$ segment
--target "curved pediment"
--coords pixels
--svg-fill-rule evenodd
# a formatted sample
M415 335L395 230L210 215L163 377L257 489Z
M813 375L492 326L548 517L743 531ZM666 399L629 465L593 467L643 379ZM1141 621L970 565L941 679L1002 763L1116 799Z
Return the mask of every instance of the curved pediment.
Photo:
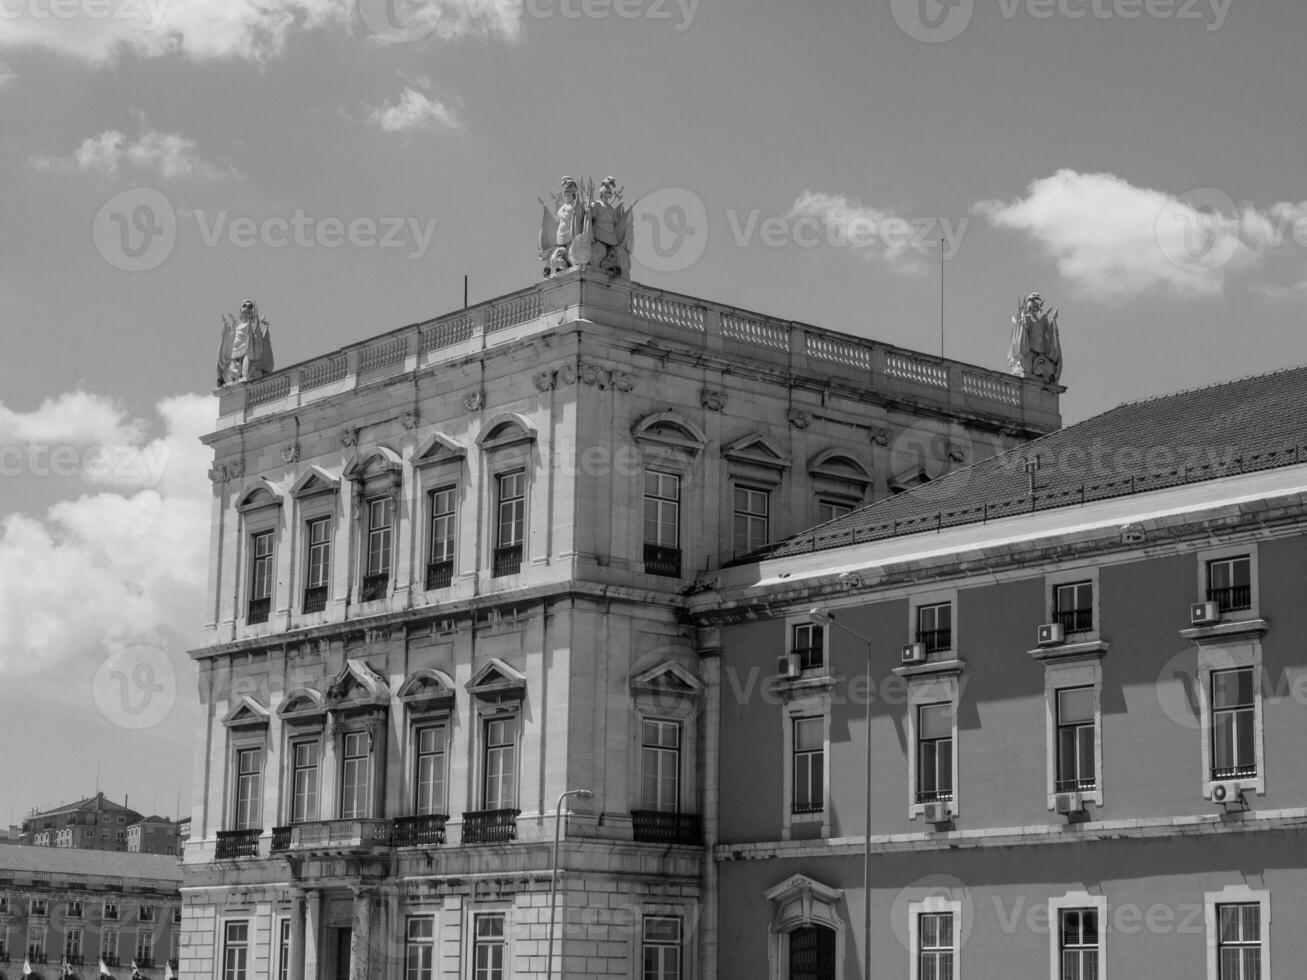
M282 502L282 496L275 486L260 476L248 482L242 489L236 500L236 508L242 512L267 508L279 507Z
M837 929L841 928L842 920L838 907L844 896L841 890L833 888L802 874L796 874L765 891L765 898L776 905L772 929L783 932L815 926Z
M707 436L694 422L677 412L669 410L651 414L639 420L632 428L632 435L637 441L654 443L695 452L701 451L707 444Z
M857 454L841 448L830 448L815 455L808 461L807 470L812 477L823 477L833 480L857 483L865 485L874 482L873 470L869 463Z
M325 710L325 699L322 693L312 688L301 687L289 691L282 700L277 710L277 715L284 720L309 718L323 714Z
M436 708L446 706L456 698L454 680L445 672L431 668L420 668L409 675L400 687L396 698L413 709Z
M326 707L332 711L357 706L386 705L389 700L389 689L385 679L375 672L362 659L350 659L333 680L326 693Z
M524 442L532 442L536 440L537 434L533 425L524 417L515 413L502 413L489 420L476 440L478 446L483 450L502 448Z

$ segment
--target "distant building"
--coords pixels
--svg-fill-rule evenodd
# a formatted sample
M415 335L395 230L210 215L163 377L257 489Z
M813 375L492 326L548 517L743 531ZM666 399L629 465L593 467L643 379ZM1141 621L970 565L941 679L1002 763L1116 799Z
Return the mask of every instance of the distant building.
M184 855L186 844L190 837L191 829L191 819L189 816L177 821L176 853L179 858Z
M30 812L22 824L19 839L21 843L50 847L79 848L109 851L127 851L127 827L142 820L144 815L122 804L115 803L100 792L95 796L46 810Z
M178 855L178 824L166 817L155 815L143 819L127 827L127 848L129 852L140 853Z
M165 976L165 961L170 960L176 972L180 929L180 863L171 855L115 853L84 849L21 846L0 843L0 980L20 980L25 959L33 967L32 980L56 980L66 961L74 977L94 978L100 957L122 980L126 980L134 961L143 976L153 979Z

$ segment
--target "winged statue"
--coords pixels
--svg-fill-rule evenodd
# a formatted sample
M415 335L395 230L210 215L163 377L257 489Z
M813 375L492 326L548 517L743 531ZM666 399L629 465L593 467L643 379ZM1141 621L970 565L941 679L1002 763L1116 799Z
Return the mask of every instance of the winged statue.
M1047 312L1043 308L1043 300L1039 293L1032 293L1023 300L1018 301L1017 313L1012 317L1013 330L1009 352L1009 364L1014 375L1040 378L1045 381L1055 383L1061 378L1063 358L1058 329L1058 308Z
M223 323L217 357L217 382L219 387L254 380L274 370L274 360L268 319L259 317L256 305L251 298L242 302L238 316L222 314Z
M613 177L607 177L600 183L597 194L590 179L580 183L566 175L560 182L560 190L552 195L553 207L543 202L538 256L545 262L544 275L548 277L582 268L602 269L614 276L629 277L633 230L632 205L623 205L622 192Z

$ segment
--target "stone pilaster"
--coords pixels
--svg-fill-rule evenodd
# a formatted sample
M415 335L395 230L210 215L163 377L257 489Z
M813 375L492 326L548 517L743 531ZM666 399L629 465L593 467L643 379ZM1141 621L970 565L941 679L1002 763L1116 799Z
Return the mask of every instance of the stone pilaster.
M349 976L350 980L370 980L370 956L373 888L356 886L351 889L353 896L352 927Z
M304 890L295 889L293 893L290 919L289 958L288 970L289 980L305 980L305 920L307 904Z

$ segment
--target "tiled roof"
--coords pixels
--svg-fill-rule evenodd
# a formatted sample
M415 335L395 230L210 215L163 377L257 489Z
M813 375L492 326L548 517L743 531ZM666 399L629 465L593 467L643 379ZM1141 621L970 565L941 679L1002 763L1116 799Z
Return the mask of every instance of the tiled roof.
M149 880L179 884L182 876L179 861L175 856L125 852L116 852L74 848L63 848L0 843L0 872L55 873L79 876L99 876Z
M1126 404L954 472L938 480L878 502L804 532L753 558L786 556L1082 503L1307 461L1307 365ZM1027 465L1035 460L1039 468L1028 473Z

